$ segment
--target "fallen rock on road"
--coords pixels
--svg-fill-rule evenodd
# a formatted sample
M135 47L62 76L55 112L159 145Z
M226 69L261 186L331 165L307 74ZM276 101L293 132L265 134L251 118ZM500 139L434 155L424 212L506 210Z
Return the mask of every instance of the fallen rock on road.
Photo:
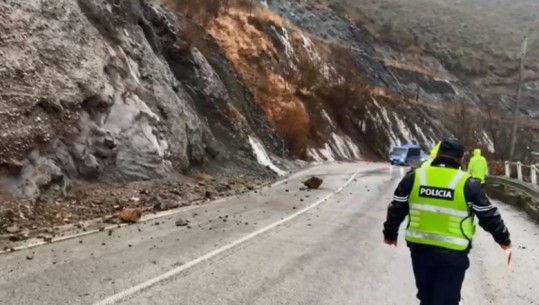
M118 214L118 218L121 222L126 223L135 223L141 218L142 214L142 213L140 209L129 208L125 208Z
M182 218L179 218L175 223L176 226L186 226L188 225L188 221Z
M14 234L18 233L22 230L16 225L15 225L8 227L6 230L7 233Z
M174 209L179 207L180 205L180 203L176 201L172 200L164 200L158 197L154 206L154 210L157 211L164 211Z
M323 179L322 179L318 177L314 176L304 181L303 184L309 189L318 189L321 185L323 183Z

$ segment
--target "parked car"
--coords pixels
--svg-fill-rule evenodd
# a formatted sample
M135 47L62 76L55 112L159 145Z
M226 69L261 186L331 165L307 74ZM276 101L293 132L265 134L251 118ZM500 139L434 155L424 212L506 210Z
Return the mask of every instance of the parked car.
M424 154L419 146L411 144L400 146L394 148L389 155L389 160L392 165L399 165L406 166L419 167L421 163L428 159L428 155Z

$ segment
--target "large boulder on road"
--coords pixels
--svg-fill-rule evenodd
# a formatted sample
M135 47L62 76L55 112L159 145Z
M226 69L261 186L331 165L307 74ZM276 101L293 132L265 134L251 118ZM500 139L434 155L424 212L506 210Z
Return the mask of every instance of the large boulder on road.
M309 189L318 189L321 185L323 183L323 179L313 176L315 177L312 177L303 182L304 185Z

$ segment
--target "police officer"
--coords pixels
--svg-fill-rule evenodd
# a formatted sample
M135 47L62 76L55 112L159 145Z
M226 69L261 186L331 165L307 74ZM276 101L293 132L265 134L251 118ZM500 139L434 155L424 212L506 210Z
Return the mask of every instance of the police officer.
M475 149L473 152L473 156L471 157L467 168L467 172L474 178L478 179L480 182L483 186L485 182L485 178L488 173L488 167L486 159L482 156L481 151L480 149Z
M511 245L510 235L496 207L491 204L485 195L478 181L459 169L461 160L465 149L458 141L448 140L441 143L436 157L428 167L420 168L408 173L402 180L395 191L393 200L389 206L383 233L385 244L397 245L398 228L405 218L409 216L405 239L411 252L412 264L418 292L417 296L422 305L458 305L461 298L460 293L466 270L469 266L468 254L471 248L474 231L474 217L478 218L480 226L491 234L496 242L506 251Z

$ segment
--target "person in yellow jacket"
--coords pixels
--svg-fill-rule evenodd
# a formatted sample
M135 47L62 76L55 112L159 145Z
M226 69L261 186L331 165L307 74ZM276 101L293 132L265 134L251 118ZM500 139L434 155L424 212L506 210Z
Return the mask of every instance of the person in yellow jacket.
M484 185L486 175L488 175L488 167L486 159L482 156L481 151L480 149L475 149L473 152L473 156L471 157L467 168L467 172L474 178L478 179L481 183L481 185Z
M425 161L421 166L423 168L425 168L431 165L432 161L435 159L438 153L441 142L440 140L435 146L431 149L430 156L429 160Z

